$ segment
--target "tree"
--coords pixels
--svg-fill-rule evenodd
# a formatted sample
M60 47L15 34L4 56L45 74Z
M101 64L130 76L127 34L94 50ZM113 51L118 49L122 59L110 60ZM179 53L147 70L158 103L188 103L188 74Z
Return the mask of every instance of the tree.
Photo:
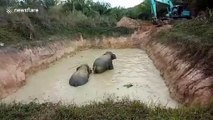
M13 4L17 4L17 1L15 0L0 0L0 6L5 7L9 7L15 5Z
M96 11L101 15L106 14L111 6L109 3L106 3L96 2L92 4L91 3L91 7L90 5L91 9L92 9Z

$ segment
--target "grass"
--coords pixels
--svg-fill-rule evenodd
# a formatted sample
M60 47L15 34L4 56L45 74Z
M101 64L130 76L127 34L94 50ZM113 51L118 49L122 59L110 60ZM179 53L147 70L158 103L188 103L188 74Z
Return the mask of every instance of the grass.
M120 100L122 101L115 102L112 100L107 100L102 103L92 103L92 104L79 107L74 105L65 106L60 104L45 103L43 104L32 103L26 104L20 104L20 103L5 105L7 104L0 104L0 119L9 120L39 119L40 120L44 119L47 120L54 120L65 119L63 120L72 119L76 119L81 120L85 119L90 120L98 119L109 120L113 119L114 120L122 120L126 119L139 120L143 119L146 120L213 120L213 106L202 107L186 108L186 107L175 109L168 109L161 107L148 107L144 104L138 101Z
M162 38L159 40L163 43L175 43L192 44L197 45L195 44L206 45L213 45L213 23L207 23L200 21L192 20L190 21L183 21L175 23L172 29L170 30L160 32L158 35L158 37Z
M9 30L5 28L2 28L1 26L0 31L0 42L4 42L3 43L9 44L17 42L17 40L22 40L25 39L20 36L20 35L13 31Z

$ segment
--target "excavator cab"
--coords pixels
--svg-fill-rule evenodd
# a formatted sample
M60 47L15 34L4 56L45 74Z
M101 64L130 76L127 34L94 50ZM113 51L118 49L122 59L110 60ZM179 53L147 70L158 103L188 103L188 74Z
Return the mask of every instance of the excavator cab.
M183 18L191 19L189 18L191 18L191 14L189 10L186 6L182 5L175 5L172 9L170 13L170 17L174 19Z
M153 19L153 24L155 24L159 26L163 25L164 23L166 24L173 19L183 18L190 19L191 17L191 13L187 7L188 6L183 4L179 5L175 5L173 4L173 0L150 0L151 10L153 18L152 21ZM167 10L168 12L165 17L160 17L162 18L158 19L157 14L157 5L156 3L158 2L162 4L167 5Z

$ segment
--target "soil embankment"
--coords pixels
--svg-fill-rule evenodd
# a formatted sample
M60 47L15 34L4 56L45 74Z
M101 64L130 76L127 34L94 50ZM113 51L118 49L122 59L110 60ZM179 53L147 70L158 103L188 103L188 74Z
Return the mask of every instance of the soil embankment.
M207 55L202 58L197 57L199 59L195 61L187 61L184 57L189 56L194 56L194 59L198 54L192 55L189 51L184 53L183 58L178 54L183 51L183 50L176 47L178 43L168 44L163 44L158 40L160 39L151 37L152 35L157 33L157 32L162 30L162 28L161 28L157 30L156 29L150 30L150 33L146 34L143 33L145 32L137 32L139 33L137 38L138 38L142 41L142 45L141 48L146 50L148 55L153 61L155 65L160 72L162 76L165 80L165 82L169 89L170 93L171 96L179 102L189 106L194 105L205 105L211 103L212 103L213 99L212 100L213 92L213 76L211 75L207 75L204 70L208 70L207 69L211 70L211 68L203 68L206 67L204 63L205 62L201 62L206 59L210 60ZM170 26L166 26L163 28L169 29L172 27ZM211 54L212 49L207 52L207 53ZM210 63L213 61L206 61ZM202 67L197 67L200 66Z
M65 43L59 42L56 43L51 43L47 46L40 47L28 48L21 50L13 48L7 48L0 51L0 67L1 65L0 74L0 98L2 98L15 91L26 83L26 74L35 71L36 69L40 69L43 67L45 67L50 63L60 58L64 55L68 53L76 51L75 50L75 45L69 46Z

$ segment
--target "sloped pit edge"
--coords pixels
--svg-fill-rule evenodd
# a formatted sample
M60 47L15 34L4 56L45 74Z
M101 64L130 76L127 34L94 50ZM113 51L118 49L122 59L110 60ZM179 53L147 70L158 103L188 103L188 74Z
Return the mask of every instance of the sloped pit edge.
M213 76L207 76L205 75L203 70L202 69L192 65L191 61L187 61L183 58L177 57L178 55L178 51L181 51L181 49L176 48L172 46L163 44L159 42L157 38L154 38L151 36L161 30L157 29L159 30L153 29L155 30L150 30L150 31L146 36L143 32L137 36L143 36L137 38L140 39L141 43L141 47L139 48L146 50L147 53L152 60L157 69L160 71L161 75L164 79L167 86L169 90L171 97L181 103L187 106L201 105L205 105L212 104L213 102ZM195 63L198 67L203 65L198 61L199 62ZM185 54L191 54L186 52Z

